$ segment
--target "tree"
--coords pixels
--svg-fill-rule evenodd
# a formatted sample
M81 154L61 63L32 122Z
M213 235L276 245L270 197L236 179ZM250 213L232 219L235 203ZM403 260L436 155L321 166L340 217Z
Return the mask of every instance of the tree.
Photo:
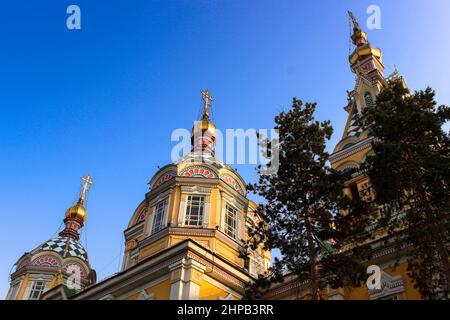
M302 104L300 100L294 98L292 108L287 112L282 112L274 118L279 136L279 167L276 174L268 174L259 170L259 179L257 183L249 185L248 189L264 197L266 201L258 207L267 222L250 231L251 240L246 245L252 249L263 243L267 249L278 248L281 252L281 258L276 260L268 277L261 277L249 287L247 298L257 298L261 295L256 293L258 288L268 288L272 282L282 281L283 275L288 272L296 276L299 282L309 281L312 299L321 299L324 288L328 285L336 288L345 285L357 286L365 275L365 270L358 260L357 248L343 251L344 241L352 239L353 243L363 240L368 234L364 231L369 221L366 208L345 196L343 192L345 183L349 178L350 172L344 173L335 171L327 165L329 154L325 151L326 141L330 139L333 130L329 121L317 122L314 117L315 103Z
M408 272L422 296L427 299L448 299L450 294L449 234L450 193L449 189L450 175L450 143L449 134L444 132L442 127L450 118L450 109L446 106L436 107L435 94L431 88L411 94L403 85L401 81L392 81L378 95L374 106L366 108L364 114L365 126L374 138L373 147L374 154L368 157L364 165L376 195L376 202L386 207L397 209L387 211L383 219L388 228L390 234L395 234L404 241L412 245L408 262Z

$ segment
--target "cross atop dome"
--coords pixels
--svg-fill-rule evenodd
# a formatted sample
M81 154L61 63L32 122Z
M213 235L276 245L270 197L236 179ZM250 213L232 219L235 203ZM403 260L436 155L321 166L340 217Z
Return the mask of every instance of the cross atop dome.
M87 218L87 213L85 207L85 200L90 188L94 183L92 176L88 174L80 179L84 182L82 182L81 189L78 201L73 205L66 211L65 216L64 222L66 227L59 235L68 235L72 236L76 239L80 238L79 237L78 230L82 228Z
M82 177L81 180L83 181L82 186L82 188L80 194L80 200L85 200L86 196L89 191L90 187L91 186L95 183L94 182L91 175L90 174L86 174L88 175Z
M214 99L211 95L208 89L206 89L201 91L203 102L203 110L202 119L205 120L209 120L209 109L211 104Z

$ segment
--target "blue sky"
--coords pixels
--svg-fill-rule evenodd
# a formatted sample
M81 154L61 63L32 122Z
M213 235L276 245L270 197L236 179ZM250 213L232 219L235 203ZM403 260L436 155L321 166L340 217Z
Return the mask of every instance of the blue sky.
M368 30L369 41L383 50L387 74L397 65L411 89L421 89L429 85L436 90L438 103L450 104L449 80L450 70L448 35L450 31L450 1L418 1L362 1L281 1L249 0L210 1L196 0L172 1L124 0L118 1L82 0L62 1L39 0L35 1L12 1L2 5L0 24L2 49L0 53L0 164L1 168L0 201L2 208L0 230L0 298L5 298L8 286L8 274L18 258L55 234L61 224L65 211L77 197L81 176L89 171L95 180L88 202L89 217L82 239L100 279L118 271L125 227L148 188L147 183L160 165L168 164L174 143L169 138L176 127L190 129L201 105L199 90L208 86L214 95L214 120L218 128L272 128L274 114L290 105L292 97L318 102L317 118L331 120L336 132L329 144L330 151L340 138L345 122L346 89L352 89L354 77L348 67L349 27L346 10L351 8L365 30L366 10L371 3L381 7L381 30ZM82 30L69 31L66 27L66 9L72 3L81 7ZM257 178L252 165L237 165L239 172L249 182Z

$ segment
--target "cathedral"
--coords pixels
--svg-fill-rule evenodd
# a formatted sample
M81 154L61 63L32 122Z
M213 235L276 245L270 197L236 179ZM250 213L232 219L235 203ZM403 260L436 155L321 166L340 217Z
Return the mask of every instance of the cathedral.
M149 182L149 189L133 213L125 230L125 248L123 264L120 272L100 282L96 282L96 274L89 262L88 254L80 243L78 230L82 228L88 216L85 207L86 197L93 182L89 175L84 177L78 201L67 210L64 217L65 228L56 236L20 257L10 278L10 289L6 298L13 300L61 300L66 299L117 300L242 299L245 290L245 286L270 268L270 252L261 247L251 252L248 259L242 259L243 246L241 241L247 238L247 230L263 220L258 213L256 204L247 198L246 183L238 173L215 155L216 128L208 115L212 98L206 89L203 93L203 113L192 129L191 150L178 161L160 168ZM371 138L363 129L360 123L360 116L363 109L374 104L376 96L390 79L399 79L407 86L402 77L397 71L385 78L381 50L368 42L367 35L350 12L353 25L351 40L355 47L349 58L350 69L355 75L355 86L348 94L348 102L344 109L349 114L341 140L335 147L330 159L331 166L336 169L358 168L371 151ZM403 251L383 244L381 240L386 234L381 234L370 244L374 252L374 259L370 263L381 267L381 288L370 290L365 284L357 288L328 289L326 293L327 299L342 300L361 300L388 299L392 300L421 299L407 274L406 266L407 246ZM307 299L309 292L308 283L299 283L294 276L287 274L284 282L272 286L264 299ZM362 194L369 186L368 177L362 172L357 172L348 183L345 192L351 196Z
M64 221L67 227L56 237L46 242L20 258L11 277L11 288L7 298L12 299L153 299L241 299L246 284L270 267L270 253L260 248L250 253L250 258L245 260L240 257L243 250L242 241L246 236L246 230L261 221L256 204L247 198L246 184L236 171L216 157L214 152L216 128L209 116L209 108L212 100L209 91L203 91L204 110L201 118L192 129L192 151L182 157L179 161L160 168L149 182L150 189L132 215L128 226L125 230L125 252L121 272L99 283L95 283L95 273L90 266L87 254L79 242L78 230L88 218L84 205L86 194L92 181L90 176L84 177L79 200L67 210Z

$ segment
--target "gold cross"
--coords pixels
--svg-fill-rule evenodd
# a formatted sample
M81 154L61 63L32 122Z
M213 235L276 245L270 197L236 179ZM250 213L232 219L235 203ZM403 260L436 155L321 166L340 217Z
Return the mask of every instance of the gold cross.
M207 89L201 91L202 97L204 103L203 108L203 114L202 119L209 119L209 108L211 104L211 103L214 99L210 94L209 90Z
M94 184L94 182L90 174L87 175L81 178L82 182L83 181L82 185L82 189L80 195L80 199L83 200L85 199L86 195L89 190L89 187Z

